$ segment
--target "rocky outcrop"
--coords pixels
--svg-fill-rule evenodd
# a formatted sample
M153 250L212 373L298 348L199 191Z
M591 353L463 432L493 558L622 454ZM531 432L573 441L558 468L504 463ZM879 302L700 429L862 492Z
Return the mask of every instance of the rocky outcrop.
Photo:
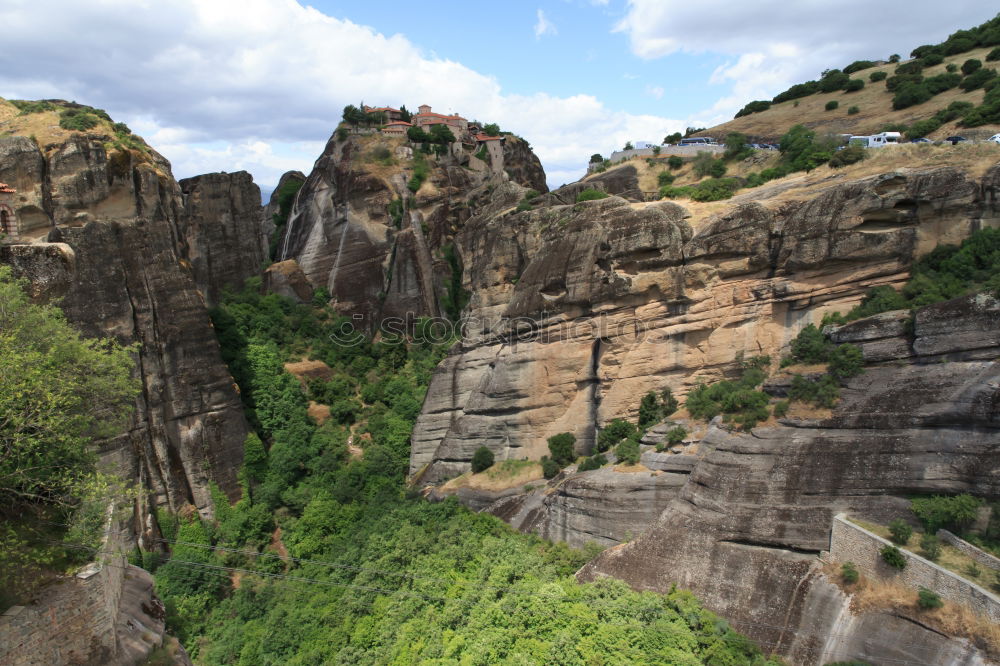
M468 470L473 450L486 444L498 459L542 456L547 436L564 431L575 433L581 454L591 449L595 428L615 417L634 417L642 393L669 387L681 395L699 381L712 381L736 372L736 353L778 355L800 328L831 311L847 311L873 284L901 285L914 258L941 242L956 242L981 225L1000 225L991 203L997 196L1000 170L996 167L975 181L957 167L893 172L851 181L837 179L806 197L777 192L754 201L745 196L719 212L694 219L685 208L669 202L631 203L617 197L583 203L542 205L531 211L484 212L469 219L455 238L465 269L463 283L471 298L465 337L436 371L413 436L410 471L418 481L435 482Z
M909 494L967 492L984 497L1000 497L1000 366L995 360L935 361L966 347L995 359L1000 350L994 327L981 326L1000 313L1000 302L984 294L924 308L916 315L910 342L885 340L879 349L898 348L915 350L892 363L870 368L842 389L842 400L829 418L782 421L782 427L756 428L748 435L711 430L704 440L710 445L678 496L641 538L599 556L579 573L586 580L609 574L639 588L663 590L673 583L692 589L705 603L752 636L802 664L822 663L819 658L832 652L818 637L831 637L839 659L867 656L876 662L897 654L897 640L876 646L868 639L875 623L883 633L886 625L864 614L845 620L842 604L831 603L831 589L818 574L817 553L828 548L832 517L841 510L884 523L907 512ZM921 635L917 644L932 642L946 655L955 647L929 628L909 629ZM837 337L877 328L892 317L853 323L833 333ZM954 342L945 341L938 333L949 327Z
M186 217L180 186L170 177L169 163L155 152L118 151L107 154L103 137L76 135L65 143L40 149L20 136L0 139L0 180L18 185L17 215L43 215L50 243L37 242L3 247L0 258L30 280L36 299L59 298L68 319L88 336L113 337L125 345L136 344L136 368L142 387L127 432L102 444L101 454L149 491L153 501L176 509L191 502L206 516L212 512L209 482L216 482L231 498L239 495L236 472L242 461L242 445L247 429L237 388L223 363L188 249L194 247L199 254L197 277L207 292L215 293L241 269L225 260L212 262L214 241L228 243L226 251L259 247L258 228L250 223L246 239L237 237L255 203L248 199L257 189L242 175L194 181L193 218ZM222 202L213 192L228 191Z
M503 146L503 156L504 168L511 181L529 189L533 189L543 194L548 191L544 170L540 161L533 151L527 141L513 136L507 136Z
M479 210L494 210L501 201L507 208L515 206L526 190L518 181L540 191L546 191L540 165L526 143L509 136L504 149L504 171L466 168L471 156L464 153L458 143L453 151L437 158L417 156L427 167L427 177L416 193L407 188L417 168L411 147L402 139L373 135L331 139L299 192L276 256L280 260L296 259L310 285L328 289L339 312L364 317L372 327L389 316L412 321L415 317L447 314L448 301L452 282L461 280L462 263L450 253L457 233Z
M268 234L262 218L260 191L249 173L241 171L234 173L213 173L180 180L179 184L183 194L184 210L180 217L181 253L190 264L198 288L211 305L217 302L224 288L239 289L247 278L258 274L268 258Z

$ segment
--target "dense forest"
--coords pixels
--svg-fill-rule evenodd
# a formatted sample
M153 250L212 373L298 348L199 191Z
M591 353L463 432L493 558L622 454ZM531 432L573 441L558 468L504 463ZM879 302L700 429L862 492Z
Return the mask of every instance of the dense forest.
M239 383L256 433L246 443L243 498L232 507L217 492L215 521L161 513L160 522L171 553L166 561L146 553L142 563L156 573L157 589L167 604L169 624L198 662L252 664L390 663L713 664L770 664L758 648L680 589L665 595L635 592L616 580L581 586L571 574L594 554L518 533L494 517L472 513L454 501L431 504L405 486L409 436L432 370L451 341L429 343L421 333L423 321L407 338L345 336L347 322L325 307L322 293L313 305L298 305L275 295L262 296L254 281L238 294L230 294L212 314L225 358ZM330 379L300 384L282 365L305 357L323 361L333 370ZM331 406L331 418L318 426L307 412L309 397Z

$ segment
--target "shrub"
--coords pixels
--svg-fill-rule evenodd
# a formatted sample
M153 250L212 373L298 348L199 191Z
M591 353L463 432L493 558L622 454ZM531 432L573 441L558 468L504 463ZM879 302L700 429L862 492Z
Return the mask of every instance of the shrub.
M869 76L869 80L872 82L876 82L885 80L888 76L888 73L884 71L878 71L872 72Z
M699 151L692 162L692 167L694 174L701 178L709 176L712 168L716 161L711 153L704 151Z
M937 95L947 90L954 88L960 84L962 79L960 75L953 73L946 73L927 78L924 82L924 84L932 95Z
M770 108L772 102L765 100L756 100L758 101L753 101L745 105L741 110L737 112L734 118L738 118L755 113L764 111Z
M773 408L773 414L775 418L782 418L786 416L789 408L790 404L788 400L780 400L776 402Z
M830 351L829 358L829 373L838 379L845 379L857 376L863 372L863 354L858 346L851 344L842 344L835 347Z
M965 574L974 578L978 578L983 572L975 562L970 562L964 569Z
M734 132L728 134L724 142L726 149L722 159L727 160L734 160L743 159L752 153L752 149L747 145L749 140L747 136L742 133ZM720 174L712 173L716 177L721 177L725 172L724 167Z
M661 392L661 396L662 418L668 418L676 412L679 406L677 399L673 396L670 388L668 387Z
M833 155L835 143L825 139L817 140L815 132L802 125L794 125L780 140L780 148L782 155L783 166L788 169L787 173L793 171L809 171L828 161Z
M792 358L803 363L822 363L827 361L832 345L815 325L811 323L800 330L790 345Z
M926 588L921 586L918 592L917 604L919 608L926 610L936 609L941 607L943 603L939 595L936 593Z
M942 496L915 499L911 501L911 507L915 515L920 519L928 533L934 533L942 527L952 528L960 532L975 520L979 507L983 504L983 500L968 494L948 497Z
M567 432L563 432L548 438L548 446L552 459L561 467L571 463L575 460L576 456L574 450L574 445L576 440L574 435Z
M709 178L690 188L688 195L692 199L699 202L716 201L730 198L739 187L739 181L735 178Z
M893 110L899 110L923 103L930 99L933 95L924 83L907 82L901 85L893 97Z
M836 100L829 100L825 105L825 110L829 111L837 109L839 106L839 102Z
M688 434L686 429L682 426L676 426L667 432L666 437L666 442L672 446L681 443Z
M953 63L949 63L946 67L946 72L951 73L955 73L959 70L958 65L957 65Z
M709 420L719 414L724 414L727 422L734 423L747 432L759 422L768 419L767 405L769 401L769 395L754 389L764 380L764 373L757 367L746 367L740 380L736 381L727 380L708 385L700 384L687 395L686 408L694 418Z
M662 187L662 186L666 186L671 185L674 181L676 177L672 174L667 171L661 171L658 175L658 185Z
M843 69L844 74L852 74L859 71L876 66L873 61L863 60L859 60L852 63Z
M920 550L922 555L927 559L933 561L937 560L941 553L941 547L940 542L936 536L932 534L925 534L921 537L920 544Z
M893 54L888 57L888 62L893 63L897 63L899 62L901 58L899 54Z
M985 60L989 62L1000 61L1000 47L998 47L993 49L986 55Z
M493 466L494 462L494 454L486 446L481 446L474 453L471 463L471 468L473 473L480 473Z
M848 93L857 91L863 89L865 85L864 81L861 79L851 79L844 88L844 92Z
M608 193L592 188L586 188L577 195L576 200L577 203L603 199L609 197Z
M849 75L837 69L825 71L819 82L818 86L819 92L828 93L843 89L850 79Z
M812 404L831 409L839 396L839 387L835 379L830 375L825 375L817 381L811 381L796 373L792 379L792 383L788 393L789 399Z
M638 426L640 430L644 430L654 424L659 420L661 411L658 403L656 394L651 391L643 396L640 404L638 420Z
M677 155L673 155L668 158L667 163L669 168L674 170L678 170L682 168L683 164L683 159Z
M859 579L859 573L856 567L852 562L849 561L842 564L841 571L841 577L844 583L849 584L855 584Z
M619 443L623 438L633 437L638 435L638 430L635 425L628 421L619 418L611 421L599 432L597 440L597 447L599 452L603 452L608 450Z
M992 69L984 69L975 70L972 74L965 77L959 85L959 87L967 92L980 88L985 87L986 84L997 76L997 72Z
M890 566L899 570L903 570L906 566L906 558L896 546L887 545L880 550L880 554L884 562Z
M911 526L901 519L895 519L889 523L888 527L890 532L892 541L900 545L906 545L911 537L913 531Z
M830 167L838 168L859 162L863 160L868 156L868 152L861 146L848 146L836 152L828 163ZM858 107L852 107L854 110Z
M808 96L814 94L819 91L819 85L817 81L809 81L802 83L793 85L787 90L775 96L771 102L775 104Z
M634 439L630 438L624 440L616 447L615 452L619 462L632 465L638 463L640 458L640 450L638 442Z
M543 456L541 460L543 471L543 475L545 479L551 479L558 475L562 468L559 464L554 461L547 456Z
M602 454L597 454L587 458L579 465L578 470L580 472L588 471L602 467L608 463L607 458Z
M944 60L944 56L939 53L932 52L919 59L922 67L932 67L941 64Z
M860 108L855 105L848 108L848 115L854 115L860 112Z
M908 301L904 296L888 285L881 285L868 290L859 305L854 307L847 315L847 320L853 320L888 311L903 309L909 307Z
M99 123L99 119L95 114L76 108L70 108L62 111L60 114L59 126L64 129L80 131L85 131L94 127Z
M963 75L969 75L978 70L982 68L982 62L977 59L967 59L961 66L961 71Z

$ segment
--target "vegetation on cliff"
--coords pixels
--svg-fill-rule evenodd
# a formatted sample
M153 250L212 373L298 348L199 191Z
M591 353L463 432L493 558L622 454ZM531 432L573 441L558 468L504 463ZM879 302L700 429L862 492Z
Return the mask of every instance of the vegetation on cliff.
M204 663L591 663L768 664L757 648L682 590L663 595L638 593L615 581L578 585L571 575L589 556L585 553L515 532L494 517L471 513L452 500L432 505L408 492L404 483L410 432L430 375L446 344L428 344L417 331L405 338L385 336L377 343L346 329L345 321L323 307L299 306L252 288L227 296L213 314L224 355L240 385L257 433L248 439L243 499L231 508L218 493L216 521L203 523L195 516L161 516L174 557L162 565L147 557L167 606L169 624ZM341 382L337 399L353 399L357 416L353 427L328 421L319 427L307 415L306 397L297 381L283 370L282 363L306 354L329 365L335 377L352 376L355 382ZM566 458L565 441L557 440L553 453Z
M113 479L98 470L94 442L121 432L130 413L130 403L139 388L132 376L131 351L111 342L85 338L69 325L57 307L33 304L25 292L25 282L13 278L9 267L0 266L0 516L3 520L0 531L0 602L5 606L28 593L50 572L87 556L59 545L70 522L68 542L79 538L78 527L96 516L99 526L112 493Z

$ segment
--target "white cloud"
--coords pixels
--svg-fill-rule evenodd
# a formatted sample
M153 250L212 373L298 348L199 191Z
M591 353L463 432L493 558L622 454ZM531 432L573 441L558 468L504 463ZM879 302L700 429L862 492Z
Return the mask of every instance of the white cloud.
M67 0L48 0L46 12L38 11L37 0L7 0L5 4L5 37L0 42L0 61L32 64L0 69L0 96L25 98L62 97L106 108L115 119L125 121L172 161L178 178L209 171L248 169L262 185L273 184L282 171L293 168L308 172L347 103L404 104L411 108L423 103L485 121L494 121L529 140L557 186L571 172L581 176L590 155L639 136L661 136L684 126L680 120L614 111L592 96L505 95L498 81L452 60L425 53L403 35L385 35L347 20L332 18L292 0L173 0L167 1L105 0L83 3Z
M534 33L536 40L547 34L554 35L558 33L556 26L550 21L548 19L542 9L537 9L537 20L534 26Z
M662 86L658 86L647 84L645 87L645 91L647 95L656 99L660 99L664 96L665 90Z
M731 89L703 114L712 122L730 119L733 112L752 99L769 98L792 84L818 77L823 69L847 65L855 59L882 59L895 52L905 56L917 45L939 41L957 29L968 28L992 17L997 9L978 0L954 0L944 15L936 3L893 0L873 4L865 0L843 0L835 3L824 0L803 0L796 2L776 0L736 3L726 0L704 0L695 4L680 0L629 0L625 16L613 28L628 35L632 52L642 59L660 58L676 52L722 54L733 58L714 71L709 83L729 85Z

